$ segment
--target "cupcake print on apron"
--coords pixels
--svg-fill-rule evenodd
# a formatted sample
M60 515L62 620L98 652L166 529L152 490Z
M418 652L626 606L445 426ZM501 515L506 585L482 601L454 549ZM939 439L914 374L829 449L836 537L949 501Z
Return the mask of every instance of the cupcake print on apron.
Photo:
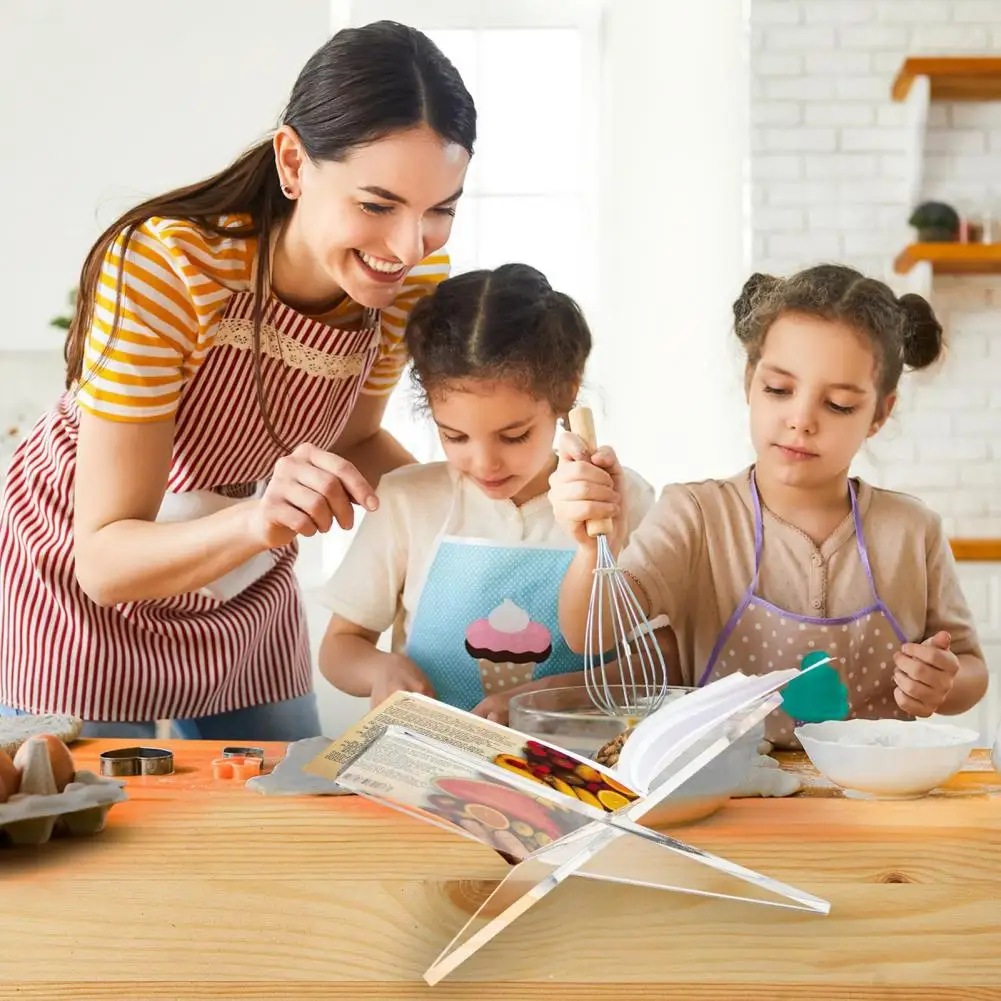
M532 681L536 666L546 661L552 653L551 633L543 623L532 621L528 613L509 599L504 599L486 618L476 619L465 632L465 650L478 664L484 694L490 696Z
M504 542L461 534L464 527L461 490L457 490L451 511L438 538L408 634L406 653L425 673L438 699L465 710L474 709L483 699L543 677L583 671L583 658L571 651L558 629L558 590L575 552L571 546Z

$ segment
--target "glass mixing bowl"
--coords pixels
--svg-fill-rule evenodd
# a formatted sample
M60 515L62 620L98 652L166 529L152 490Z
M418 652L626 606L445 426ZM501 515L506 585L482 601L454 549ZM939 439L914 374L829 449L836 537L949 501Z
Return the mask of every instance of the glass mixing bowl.
M509 723L512 728L532 737L555 744L584 757L593 758L600 748L638 721L637 717L610 716L594 706L584 686L569 686L522 693L511 698L509 706ZM711 815L727 803L733 793L745 782L756 758L758 745L764 736L764 724L760 723L733 743L644 816L641 822L652 827L671 827L693 822ZM713 741L712 736L703 739L685 754L680 763L695 757ZM682 698L695 689L684 687L670 687L667 693L667 701ZM612 686L611 693L617 703L625 704L621 687Z

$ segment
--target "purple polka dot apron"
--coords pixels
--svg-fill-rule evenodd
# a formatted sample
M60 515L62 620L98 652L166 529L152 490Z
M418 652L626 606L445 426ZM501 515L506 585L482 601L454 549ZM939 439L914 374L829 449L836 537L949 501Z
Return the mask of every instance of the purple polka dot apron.
M757 594L763 546L763 521L761 504L752 470L751 479L755 534L755 562L753 579L716 642L707 665L699 681L699 686L739 670L746 674L761 674L798 665L818 652L826 652L833 660L792 681L784 690L782 707L774 711L766 720L766 738L779 748L799 747L792 731L798 723L851 718L913 718L898 707L894 698L894 653L907 639L894 616L879 596L868 556L854 484L848 480L857 551L871 591L871 601L854 614L837 618L803 616L778 607Z

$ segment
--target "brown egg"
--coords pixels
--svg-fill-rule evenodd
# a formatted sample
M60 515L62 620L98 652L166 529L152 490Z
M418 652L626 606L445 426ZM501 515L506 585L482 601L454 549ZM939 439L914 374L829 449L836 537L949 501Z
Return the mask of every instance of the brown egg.
M20 774L9 755L0 749L0 804L5 802L18 791L20 784Z
M67 746L55 736L48 734L45 734L30 738L19 748L14 758L14 765L22 772L27 762L28 750L30 743L43 741L47 746L54 781L58 792L62 792L66 785L73 779L75 772L75 765L71 754Z

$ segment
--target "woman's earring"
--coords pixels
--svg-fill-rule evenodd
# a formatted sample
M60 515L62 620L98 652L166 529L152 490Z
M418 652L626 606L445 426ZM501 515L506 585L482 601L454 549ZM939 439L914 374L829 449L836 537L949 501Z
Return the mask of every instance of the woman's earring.
M286 198L292 199L294 197L294 193L292 187L287 184L282 184L281 189Z

